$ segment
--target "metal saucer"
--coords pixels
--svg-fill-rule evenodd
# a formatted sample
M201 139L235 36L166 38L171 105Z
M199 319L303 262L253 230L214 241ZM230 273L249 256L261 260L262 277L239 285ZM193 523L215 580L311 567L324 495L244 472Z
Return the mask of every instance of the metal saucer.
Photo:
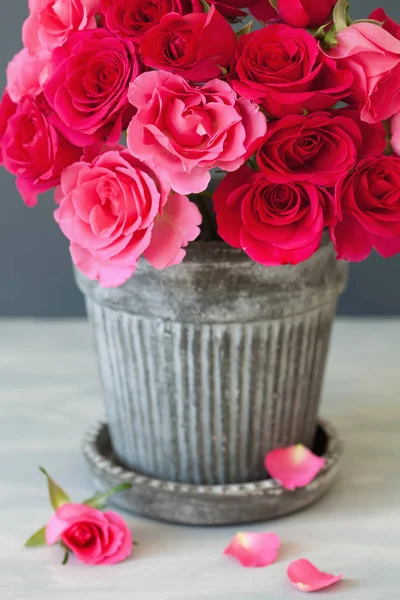
M326 465L314 480L306 487L292 491L286 490L274 480L268 479L242 484L218 485L208 486L179 483L152 478L127 469L119 464L112 449L107 425L103 423L97 424L86 433L83 443L83 451L91 472L92 480L97 491L101 493L122 482L131 484L133 488L113 496L112 501L115 505L138 515L173 523L205 526L243 524L272 519L296 512L314 503L326 494L336 478L343 447L336 431L330 423L320 420L318 426L313 451L326 459Z

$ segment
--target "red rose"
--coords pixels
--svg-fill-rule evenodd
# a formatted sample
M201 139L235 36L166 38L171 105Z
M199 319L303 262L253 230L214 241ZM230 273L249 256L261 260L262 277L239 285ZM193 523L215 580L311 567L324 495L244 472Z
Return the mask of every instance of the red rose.
M105 28L74 33L63 47L53 50L53 68L51 77L45 87L45 95L54 113L53 122L73 144L84 146L108 138L109 144L118 142L122 131L128 124L132 116L132 112L127 95L129 85L140 72L134 44L126 39L118 39Z
M183 16L176 13L170 13L162 18L160 24L149 30L145 35L141 44L141 50L143 62L150 67L173 72L191 81L203 82L221 76L221 69L228 67L233 56L236 44L236 37L231 26L221 14L212 6L208 14L202 13L195 13Z
M346 96L354 76L348 71L338 69L335 61L325 56L319 49L317 40L305 30L292 28L286 25L275 24L240 37L235 54L235 60L229 80L234 88L239 94L262 104L268 113L278 118L291 113L301 114L306 110L310 112L332 107L335 103Z
M388 17L385 12L381 7L372 12L369 18L383 23L382 28L398 39L400 39L400 24L393 20Z
M361 161L354 172L348 174L337 183L336 190L336 195L338 207L338 222L331 230L331 235L337 251L338 258L353 261L360 261L366 259L374 247L384 258L392 256L400 251L400 158L392 156L382 156L377 158L371 158Z
M294 27L307 28L308 26L312 28L322 26L331 20L333 8L338 0L278 0L278 13L285 23Z
M229 19L237 17L244 17L248 14L242 8L248 8L252 15L257 19L267 22L272 19L276 19L277 15L276 11L269 2L269 0L210 0L208 3L215 6L218 11L224 16ZM196 5L199 0L194 0Z
M252 16L261 21L267 23L278 19L278 15L276 9L271 5L269 1L263 0L256 0L253 4L246 3Z
M228 174L218 187L213 197L214 207L217 216L218 232L224 241L236 248L241 248L254 260L266 266L274 266L286 264L296 264L309 258L319 247L323 231L325 225L334 225L334 201L326 189L308 182L298 183L271 183L262 172L254 172L244 164L238 171Z
M193 12L192 0L100 0L100 9L105 21L105 24L108 29L119 37L122 36L128 37L138 42L148 30L158 24L163 16L171 12L182 14ZM199 11L202 5L199 2Z
M62 170L66 167L80 158L82 151L68 143L58 131L50 124L46 115L48 111L43 96L35 97L25 96L14 108L14 115L7 95L3 101L0 113L0 131L4 131L1 142L1 152L4 165L7 170L17 176L17 187L25 203L29 206L34 206L37 202L37 195L59 184ZM3 123L5 117L8 124Z
M350 111L337 110L330 112L316 112L307 116L297 115L288 115L281 119L271 122L263 143L257 152L257 163L267 178L272 182L307 181L317 184L330 186L334 185L341 176L354 167L361 156L382 154L386 146L384 126L379 124L376 136L375 127L366 125L365 143L360 127Z

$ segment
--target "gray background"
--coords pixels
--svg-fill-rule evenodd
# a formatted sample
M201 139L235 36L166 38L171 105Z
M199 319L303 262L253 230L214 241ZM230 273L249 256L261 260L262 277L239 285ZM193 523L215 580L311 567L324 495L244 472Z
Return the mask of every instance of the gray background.
M51 194L41 195L38 207L31 209L27 208L20 198L14 184L14 178L0 167L0 277L0 316L52 316L79 315L84 313L83 301L74 284L67 243L53 220L53 203ZM364 263L353 265L349 287L341 302L340 311L344 314L400 314L400 255L387 261L374 254ZM27 0L15 0L11 2L0 0L0 66L1 88L5 85L5 71L7 63L21 47L20 35L22 23L27 14ZM353 18L365 18L376 6L376 0L351 0ZM381 0L381 6L394 18L400 21L400 4L398 0Z

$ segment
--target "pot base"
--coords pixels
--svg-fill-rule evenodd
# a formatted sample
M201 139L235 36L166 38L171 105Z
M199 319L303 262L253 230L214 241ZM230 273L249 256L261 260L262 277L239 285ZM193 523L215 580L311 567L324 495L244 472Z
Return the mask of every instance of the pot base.
M296 512L312 504L325 495L336 478L343 447L336 431L328 422L319 420L313 451L326 459L326 464L314 481L304 488L293 491L286 490L274 480L268 479L242 484L208 486L185 484L151 478L127 469L118 464L113 453L107 425L99 424L92 428L86 433L83 443L83 451L90 468L94 485L98 492L103 492L120 483L130 483L133 487L125 492L116 494L112 499L113 504L138 515L169 522L190 525L224 525L243 524L272 519Z

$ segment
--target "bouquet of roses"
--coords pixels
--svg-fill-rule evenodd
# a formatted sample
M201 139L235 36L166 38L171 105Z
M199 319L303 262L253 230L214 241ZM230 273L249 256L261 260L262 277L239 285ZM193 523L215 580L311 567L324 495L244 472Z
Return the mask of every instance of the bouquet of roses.
M15 175L20 194L28 206L35 206L39 194L55 186L56 221L69 240L73 262L87 277L109 287L123 284L134 272L141 255L159 270L182 262L187 244L198 237L221 239L266 266L300 263L318 250L324 229L328 228L339 259L364 260L374 248L386 258L400 251L400 26L378 9L367 20L351 20L347 0L116 0L29 0L29 15L21 30L24 47L8 64L6 88L0 108L0 157L5 168ZM212 172L225 173L213 195L211 215L206 207ZM248 13L262 23L255 29Z

